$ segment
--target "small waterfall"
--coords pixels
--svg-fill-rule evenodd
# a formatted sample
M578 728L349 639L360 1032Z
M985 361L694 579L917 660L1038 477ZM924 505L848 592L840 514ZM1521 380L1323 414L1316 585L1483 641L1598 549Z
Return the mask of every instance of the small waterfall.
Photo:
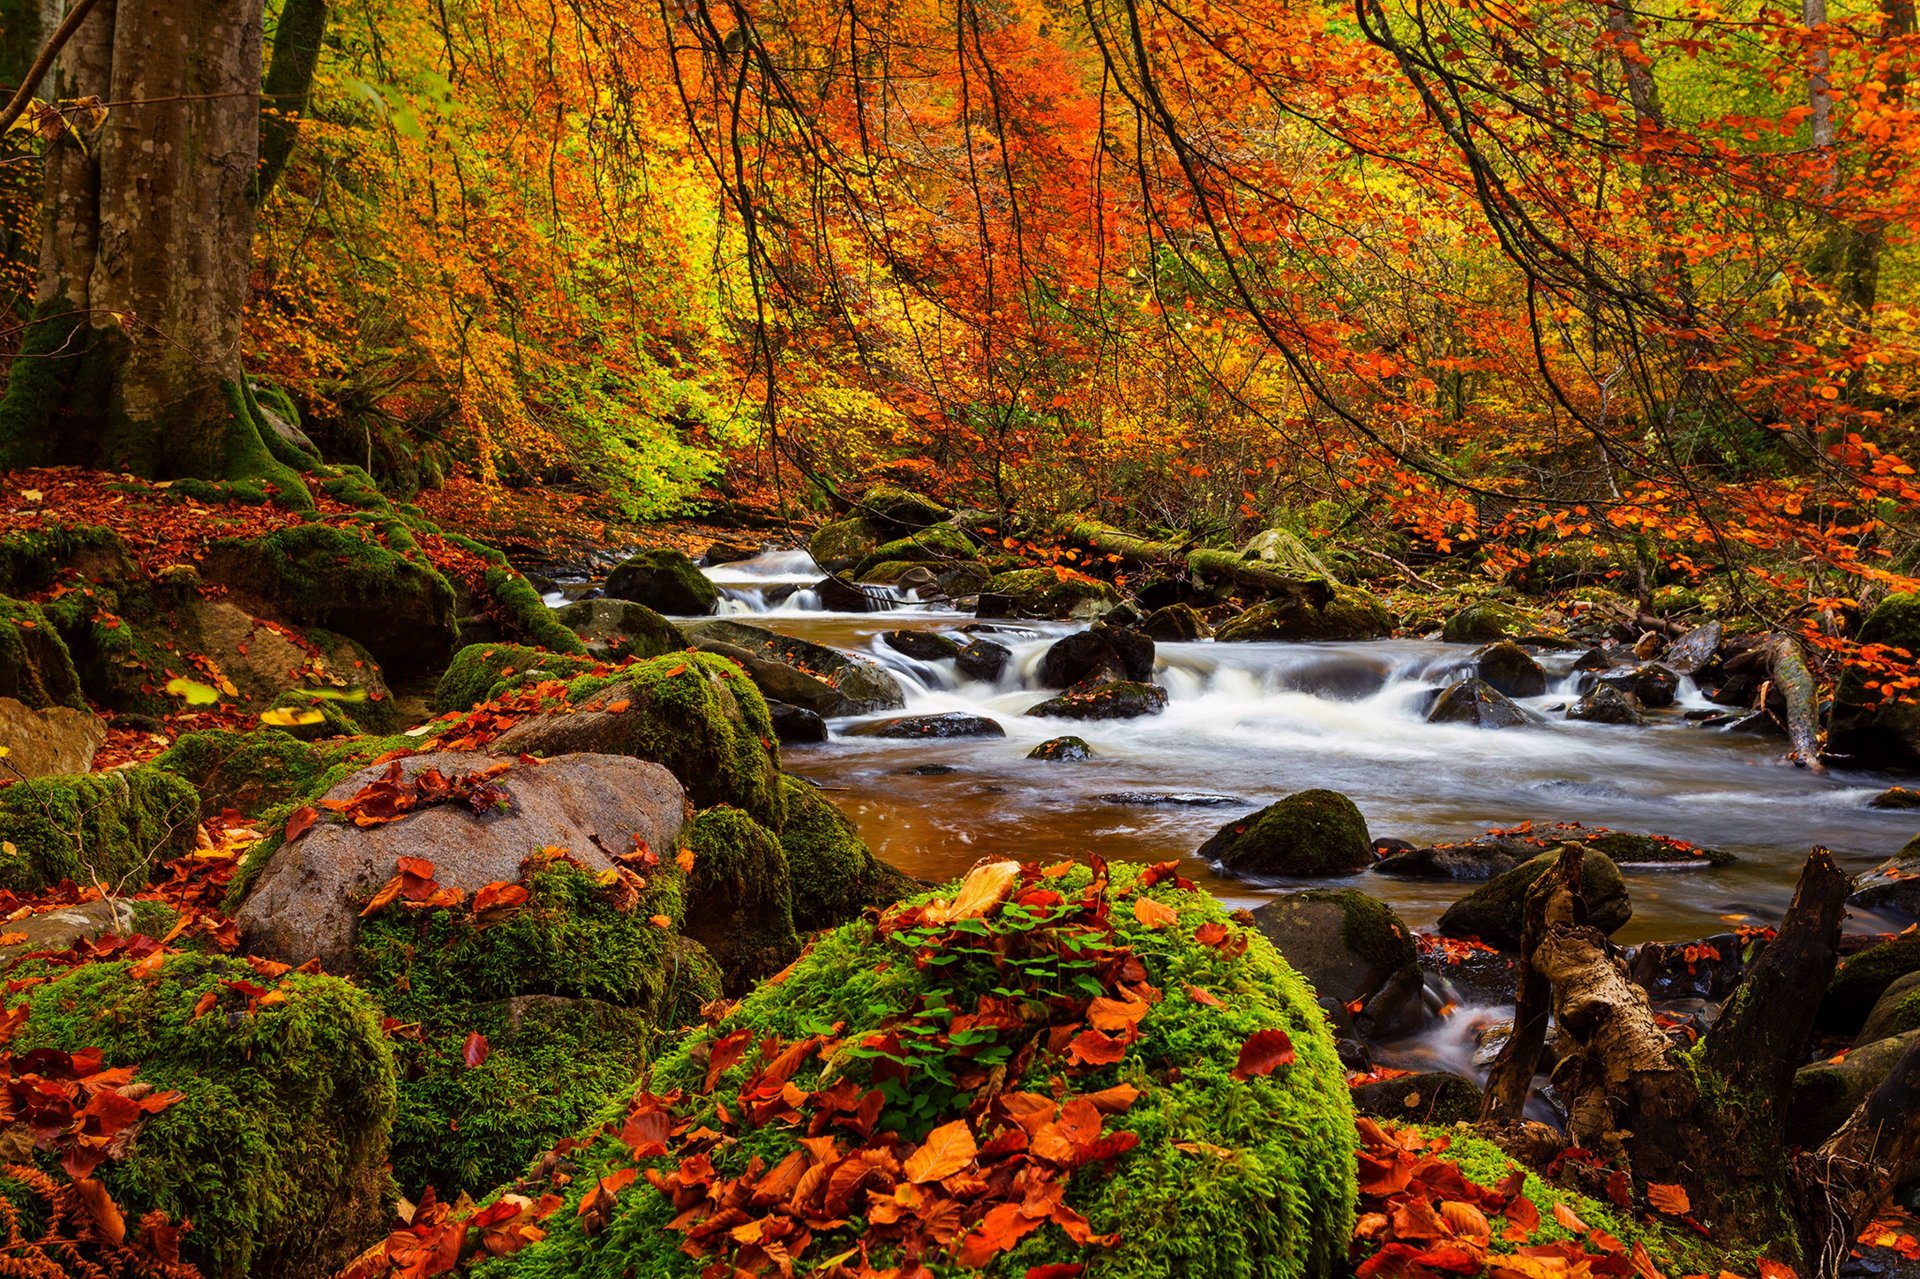
M701 570L721 590L719 613L740 616L760 614L815 614L828 612L816 587L827 575L805 550L767 552L754 557ZM890 586L866 585L859 588L888 608L910 608L921 603L915 593Z

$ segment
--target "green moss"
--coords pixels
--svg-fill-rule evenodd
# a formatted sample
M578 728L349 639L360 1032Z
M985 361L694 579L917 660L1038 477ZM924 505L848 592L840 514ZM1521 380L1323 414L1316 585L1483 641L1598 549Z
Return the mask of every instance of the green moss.
M199 794L201 816L213 815L228 807L249 815L310 793L325 769L324 757L311 746L278 729L264 728L246 732L223 729L185 734L154 762L157 766L171 770L186 779Z
M1099 616L1122 602L1119 592L1106 582L1075 577L1063 579L1051 568L1031 568L998 573L987 583L986 592L1006 597L1015 613L1022 616L1057 619Z
M1200 923L1227 923L1224 910L1208 897L1160 884L1147 894L1179 911L1179 923L1157 932L1141 926L1121 900L1111 914L1119 941L1131 946L1164 999L1149 1009L1125 1061L1075 1082L1086 1089L1124 1080L1143 1090L1139 1099L1107 1127L1136 1133L1139 1145L1113 1162L1110 1175L1088 1167L1072 1175L1066 1198L1098 1231L1120 1234L1113 1249L1079 1248L1048 1226L979 1272L958 1268L947 1256L927 1258L941 1275L1022 1276L1030 1266L1083 1261L1105 1279L1321 1279L1343 1273L1353 1218L1355 1132L1342 1069L1320 1011L1303 983L1257 933L1243 956L1228 958L1191 940ZM710 1120L716 1100L733 1106L754 1058L725 1072L712 1097L703 1099L704 1052L710 1038L740 1028L792 1042L834 1027L838 1043L852 1044L910 1011L937 986L963 1007L1004 978L971 950L960 964L930 969L912 963L912 953L860 921L825 935L783 983L758 989L721 1025L686 1038L658 1063L648 1084L657 1093L686 1088L697 1116ZM569 1156L580 1162L545 1242L478 1268L487 1279L533 1279L694 1276L711 1262L682 1254L668 1201L642 1180L621 1193L610 1225L588 1238L574 1206L598 1175L633 1162L628 1148L607 1135ZM715 1150L715 1166L734 1174L755 1158L770 1166L795 1148L804 1131L769 1124ZM1276 1027L1291 1035L1296 1061L1268 1077L1233 1078L1240 1047L1253 1031ZM966 1103L932 1090L927 1108L883 1114L881 1124L913 1137L964 1112ZM1007 1085L1050 1093L1058 1061L1040 1052ZM859 1219L814 1241L808 1255L826 1257L860 1240ZM821 1085L824 1064L814 1056L793 1077L803 1090ZM1064 892L1085 889L1091 876L1080 868L1055 881ZM868 1064L841 1055L825 1068L839 1075L865 1071ZM1190 985L1212 991L1219 1006L1203 1006L1184 992ZM1115 866L1115 888L1135 886L1137 869Z
M1050 739L1033 748L1026 758L1050 762L1078 762L1091 758L1094 752L1083 738L1069 735Z
M698 569L685 553L668 548L655 548L637 552L608 573L605 588L608 597L639 602L668 615L705 615L715 612L720 595L718 587Z
M1342 911L1342 941L1349 950L1384 969L1396 970L1417 965L1417 950L1410 931L1387 905L1366 893L1356 890L1308 889L1292 895L1303 900L1335 902Z
M950 508L925 495L894 484L882 483L870 487L859 499L859 507L883 529L890 528L902 533L931 526L948 519L953 513Z
M778 838L786 858L792 890L792 920L797 929L809 932L847 922L869 906L890 904L914 889L912 881L874 858L853 824L817 787L785 774L781 780L788 816Z
M72 656L84 691L95 702L114 711L158 717L179 709L181 703L163 690L174 674L193 674L190 665L156 636L168 634L164 627L134 622L133 614L147 615L158 606L153 598L124 600L116 590L103 586L84 592L74 591L44 605L42 610L62 636Z
M1513 606L1491 601L1470 605L1447 619L1442 629L1442 639L1454 643L1489 643L1528 633L1534 627L1528 615Z
M525 576L511 566L501 551L460 534L438 530L446 540L486 560L489 566L484 576L484 587L493 602L492 613L510 632L522 637L532 645L562 654L584 654L586 650L578 635L562 623Z
M246 996L222 982L263 980L246 964L192 954L168 958L157 977L132 978L127 962L88 965L22 995L31 1011L11 1050L101 1048L109 1065L138 1065L140 1082L184 1093L184 1100L147 1120L126 1160L104 1164L99 1175L130 1216L154 1207L193 1222L182 1251L213 1277L236 1279L246 1275L322 1276L333 1271L384 1227L387 1179L383 1163L394 1106L394 1062L372 1000L339 978L288 974L277 983L285 1001L248 1011ZM194 1011L203 995L215 1001L205 1014Z
M1880 997L1896 979L1920 969L1920 935L1899 937L1861 951L1843 961L1836 970L1820 1005L1819 1022L1824 1028L1850 1034L1857 1030Z
M868 571L882 564L893 562L916 564L939 564L959 560L972 560L976 553L975 544L965 531L949 522L933 525L898 539L881 544L861 558L853 571L856 578L864 578Z
M882 537L864 516L854 515L822 526L811 535L808 542L809 553L823 568L849 567L879 544Z
M49 777L19 782L0 792L0 844L11 845L11 852L0 848L0 887L24 895L68 879L81 884L98 883L123 891L145 886L154 868L193 849L199 797L183 778L164 768L148 765L102 773Z
M781 842L744 811L730 806L702 810L688 829L687 843L693 854L686 933L707 948L725 975L729 992L741 992L754 980L780 970L798 954L801 944L795 931L794 902L791 874Z
M58 705L84 709L79 676L67 646L57 629L38 606L0 595L0 696L11 697L36 710Z
M11 531L0 535L0 592L20 594L44 589L52 585L63 567L76 564L89 578L97 578L102 562L112 563L115 576L130 563L118 534L102 526L79 524L65 527Z
M507 689L527 681L548 678L569 680L591 670L598 664L590 658L554 653L516 644L492 643L467 645L457 652L438 683L431 705L435 712L464 711L504 693Z
M1245 818L1227 824L1197 850L1196 856L1219 862L1228 873L1249 875L1300 876L1342 875L1363 869L1372 863L1372 846L1363 815L1347 796L1329 790L1315 789L1293 794Z
M533 867L527 877L529 900L497 922L481 921L465 908L416 912L390 908L363 921L358 934L357 973L391 1017L420 1026L419 1038L396 1043L401 1075L391 1163L403 1191L414 1195L430 1184L447 1198L464 1189L478 1193L508 1177L541 1149L581 1126L597 1108L627 1089L657 1046L656 1026L717 994L710 964L652 917L682 918L681 873L670 864L651 872L637 900L626 900L569 860L555 860ZM489 1053L479 1066L469 1066L464 1049L472 1032L485 1037Z
M1379 600L1356 588L1332 584L1332 593L1324 605L1317 606L1305 598L1291 596L1258 603L1219 628L1217 638L1223 641L1341 641L1380 638L1392 632L1393 617Z

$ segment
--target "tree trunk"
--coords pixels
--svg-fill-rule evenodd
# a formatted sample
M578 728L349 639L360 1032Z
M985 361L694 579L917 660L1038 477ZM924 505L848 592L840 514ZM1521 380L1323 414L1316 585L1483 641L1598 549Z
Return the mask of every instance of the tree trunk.
M241 367L239 350L251 259L253 212L249 199L258 157L262 0L101 0L63 52L46 96L64 100L93 96L112 105L98 122L70 115L84 134L60 139L48 147L40 277L34 317L0 403L0 467L71 463L163 476L271 482L287 499L306 501L305 489L290 465L299 455L263 425Z
M306 111L329 17L329 0L285 0L274 34L272 59L265 78L261 123L260 162L253 199L256 209L263 204L284 171L299 135L298 119Z

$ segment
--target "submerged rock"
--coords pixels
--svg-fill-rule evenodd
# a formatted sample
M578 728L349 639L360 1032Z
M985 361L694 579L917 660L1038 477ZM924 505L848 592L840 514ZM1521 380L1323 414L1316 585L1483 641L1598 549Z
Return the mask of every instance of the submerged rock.
M1449 907L1438 922L1437 931L1444 936L1477 940L1504 949L1516 949L1521 945L1526 893L1535 881L1558 861L1558 853L1549 851L1493 879ZM1614 933L1631 918L1632 910L1627 887L1616 866L1603 854L1588 850L1583 859L1581 886L1590 924L1606 934Z
M1486 646L1474 654L1473 669L1477 678L1507 697L1522 698L1543 695L1546 690L1546 676L1540 665L1520 647L1509 640Z
M1641 715L1637 699L1632 694L1608 685L1600 685L1588 691L1567 713L1568 719L1611 725L1639 726L1645 724L1645 718Z
M1248 801L1238 796L1206 791L1124 791L1103 793L1095 797L1099 802L1117 805L1138 806L1169 806L1202 807L1242 806Z
M1723 628L1717 620L1698 627L1667 646L1661 656L1661 664L1679 675L1693 676L1710 664L1717 655L1722 640Z
M1091 758L1094 753L1086 741L1078 736L1063 736L1050 739L1034 747L1027 755L1028 759L1052 762L1078 762Z
M958 641L936 632L917 630L890 630L881 635L881 641L890 648L918 661L931 662L957 658L963 647Z
M1422 999L1424 988L1412 934L1386 905L1358 890L1311 890L1283 895L1253 911L1254 922L1292 967L1310 982L1324 1004L1331 1000L1331 1012L1340 1017L1352 1010L1356 1027L1369 1039L1387 1038L1419 1029L1427 1021Z
M1196 856L1220 866L1226 873L1253 878L1336 876L1363 870L1373 862L1373 851L1364 818L1349 798L1331 790L1313 789L1292 795L1223 827L1196 850Z
M664 614L683 616L709 615L715 612L720 596L719 588L682 552L667 547L640 551L608 573L605 588L608 597L636 602Z
M1867 803L1869 808L1888 810L1907 810L1920 808L1920 790L1896 785L1888 788L1875 796Z
M822 716L812 710L778 701L768 701L767 706L777 740L783 745L821 743L828 740L828 729Z
M1489 880L1517 865L1520 861L1503 846L1480 842L1412 849L1387 855L1371 867L1373 873L1401 879L1477 882Z
M1532 722L1527 712L1484 681L1474 678L1451 685L1441 691L1426 714L1427 722L1461 724L1490 729L1498 729L1524 726Z
M1054 697L1043 701L1025 712L1029 716L1095 720L1130 718L1159 714L1165 710L1168 700L1167 690L1158 685L1127 681L1107 681L1077 685Z
M995 720L989 717L955 711L928 715L899 717L853 725L843 730L846 737L934 739L978 737L1006 737L1005 729Z
M1652 998L1670 1004L1688 1000L1722 1000L1730 994L1746 974L1748 959L1757 956L1757 949L1765 943L1746 943L1736 933L1719 934L1688 942L1648 942L1630 951L1627 960L1632 980L1644 987ZM1755 956L1748 955L1749 946L1755 947Z

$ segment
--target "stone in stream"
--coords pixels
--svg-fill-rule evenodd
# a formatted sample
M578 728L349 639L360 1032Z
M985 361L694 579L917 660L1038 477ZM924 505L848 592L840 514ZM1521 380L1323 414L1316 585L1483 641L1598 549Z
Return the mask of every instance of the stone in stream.
M1727 865L1737 860L1734 854L1659 835L1598 829L1583 833L1576 831L1568 836L1567 842L1580 842L1589 850L1601 853L1622 869L1696 870Z
M559 621L580 636L592 657L614 661L629 657L647 658L684 648L687 640L664 615L640 603L616 598L576 601L555 611Z
M1500 875L1451 905L1438 921L1437 930L1442 936L1479 941L1503 949L1515 950L1521 946L1525 895L1536 879L1550 869L1558 859L1558 852L1548 852ZM1606 935L1616 931L1631 919L1632 908L1625 882L1616 866L1605 855L1589 849L1583 859L1581 886L1590 923Z
M1811 1149L1818 1147L1890 1073L1909 1046L1920 1034L1920 1030L1914 1030L1853 1049L1842 1060L1818 1062L1801 1068L1794 1076L1790 1098L1785 1110L1786 1139L1790 1145Z
M741 665L767 698L802 706L824 717L859 715L904 708L906 698L896 679L877 663L762 627L727 619L691 624L683 629L695 648L731 658Z
M1415 880L1445 880L1465 882L1484 882L1513 868L1519 861L1504 848L1486 842L1468 842L1456 845L1443 845L1412 849L1383 857L1372 866L1372 872L1392 878Z
M1920 808L1920 790L1896 785L1890 787L1873 797L1868 803L1869 808L1888 810L1904 810Z
M1253 911L1254 923L1296 971L1308 978L1322 1002L1335 1016L1352 1012L1355 1025L1364 1038L1377 1040L1411 1032L1425 1026L1424 987L1412 934L1388 906L1360 891L1314 889L1283 895Z
M1296 793L1224 826L1196 850L1196 856L1220 867L1225 873L1252 878L1340 876L1364 869L1373 862L1373 852L1364 817L1348 797L1330 790L1314 789Z
M1704 669L1717 655L1722 640L1723 628L1716 620L1696 628L1669 645L1661 656L1661 664L1679 675L1692 676Z
M1614 663L1605 651L1598 647L1590 647L1576 659L1570 668L1576 672L1598 672L1611 669Z
M1095 720L1130 718L1160 714L1166 709L1168 694L1162 686L1130 681L1084 682L1025 711L1027 716Z
M1154 642L1141 633L1101 621L1088 629L1061 638L1046 651L1038 668L1037 681L1044 688L1065 689L1087 681L1108 678L1115 680L1145 682L1151 679L1154 661Z
M871 592L838 576L828 576L813 584L810 589L814 591L822 608L827 611L861 613L887 610L892 604L891 599L882 599L879 592Z
M1602 673L1582 683L1587 689L1595 686L1608 687L1633 695L1641 705L1650 708L1659 708L1672 705L1675 699L1679 677L1671 670L1659 663L1648 663L1626 671Z
M1332 584L1317 603L1311 592L1261 602L1216 628L1216 639L1225 642L1279 641L1283 642L1364 640L1382 638L1392 633L1393 617L1382 603L1362 590Z
M690 616L709 615L716 611L720 595L718 587L700 571L689 557L682 552L667 547L640 551L610 571L606 581L606 595L611 598L634 601L665 614Z
M1480 649L1474 654L1473 669L1476 677L1507 697L1522 698L1543 695L1547 689L1545 673L1537 662L1516 644L1510 641L1502 641Z
M1154 609L1143 621L1140 628L1144 633L1157 642L1192 642L1213 637L1213 631L1196 609L1184 603L1174 603Z
M957 673L969 679L989 683L997 682L1012 659L1011 649L990 640L975 638L959 650L955 657Z
M1916 836L1890 859L1856 879L1848 904L1865 909L1889 911L1908 916L1920 917L1920 836Z
M1610 685L1601 684L1591 689L1567 712L1567 719L1610 725L1639 726L1646 722L1639 709L1638 701L1632 694Z
M844 730L844 736L868 738L938 739L977 737L1006 737L1005 729L993 718L955 711L927 715L899 717L853 725Z
M1448 1125L1478 1122L1483 1092L1474 1082L1458 1074L1434 1071L1362 1084L1350 1090L1355 1113L1409 1123Z
M1828 1033L1856 1035L1878 1000L1896 980L1920 969L1920 935L1908 934L1870 946L1844 958L1837 968L1821 1001L1816 1024Z
M1102 803L1127 806L1171 806L1204 807L1243 806L1247 801L1241 797L1217 792L1199 791L1123 791L1098 794L1095 798Z
M753 548L744 544L721 540L716 540L708 545L702 556L703 563L708 566L717 566L752 559L763 553L763 548Z
M1749 959L1757 957L1765 942L1747 943L1730 931L1687 942L1647 942L1625 953L1631 979L1643 987L1654 1000L1669 1003L1691 1000L1720 1000L1726 998L1744 977Z
M1496 642L1525 633L1533 624L1532 619L1524 610L1496 601L1488 601L1468 606L1447 619L1442 628L1442 638L1448 643L1485 643Z
M770 699L767 704L777 739L782 745L822 743L828 740L828 731L824 719L813 710Z
M1052 738L1034 747L1027 755L1028 759L1052 762L1080 762L1093 757L1093 751L1084 739L1070 735Z
M1440 690L1425 717L1429 723L1465 724L1480 728L1497 729L1524 726L1532 721L1525 710L1482 680L1473 677Z
M881 641L890 648L914 660L926 662L957 658L963 646L952 638L935 632L912 630L891 630L881 634Z
M1107 582L1077 577L1063 578L1050 568L1030 568L996 574L978 596L977 615L982 618L1022 617L1060 620L1101 616L1121 601L1118 591Z

